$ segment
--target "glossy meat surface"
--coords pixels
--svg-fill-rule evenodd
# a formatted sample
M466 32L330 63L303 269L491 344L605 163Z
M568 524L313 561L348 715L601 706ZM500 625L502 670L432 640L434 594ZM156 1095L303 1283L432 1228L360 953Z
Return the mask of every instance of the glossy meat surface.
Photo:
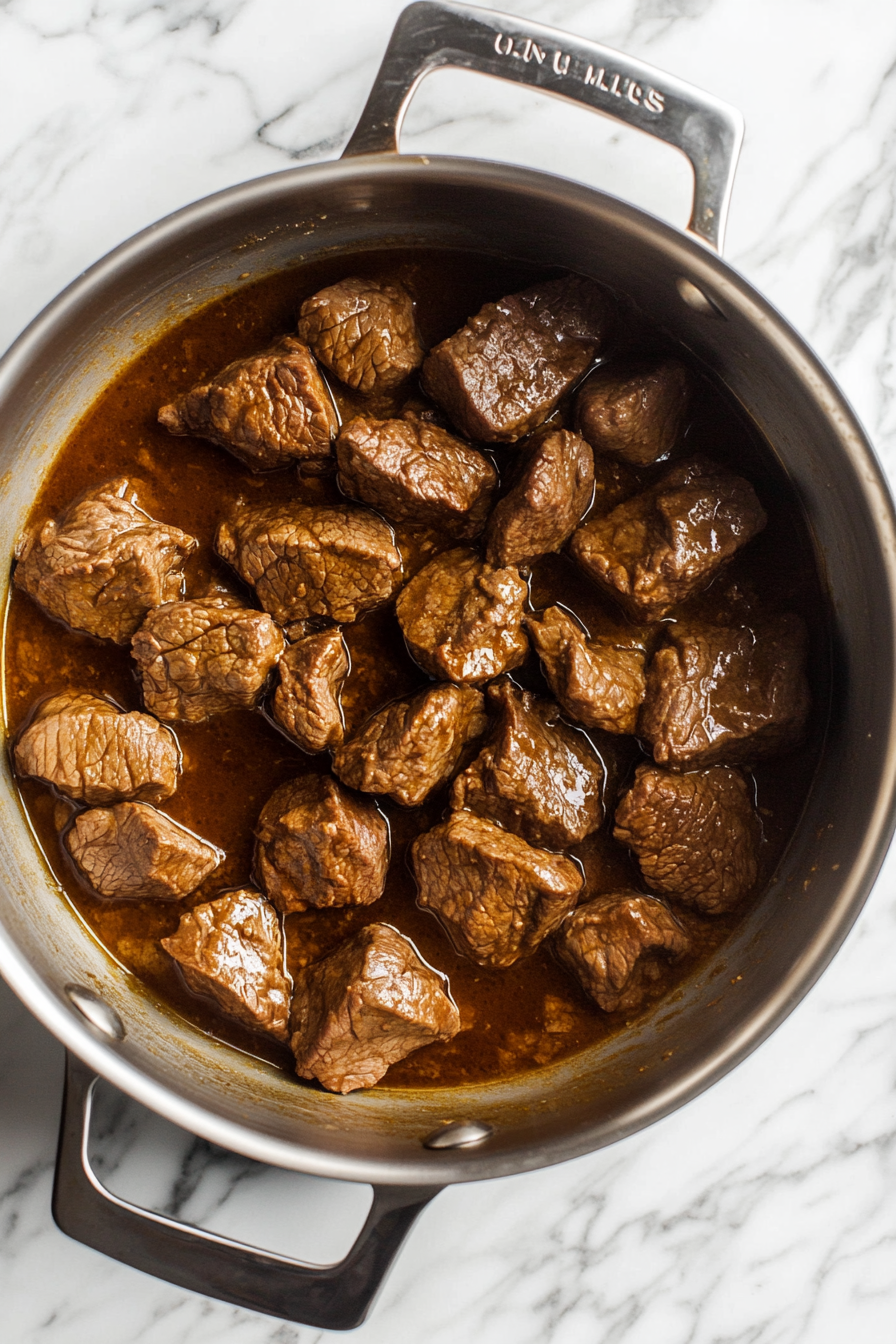
M165 604L151 611L132 640L132 655L138 667L145 707L163 721L199 722L232 709L253 709L284 647L283 634L267 614L245 607L238 599L220 595Z
M31 528L18 544L14 583L54 618L91 635L126 644L150 608L180 596L185 558L198 546L195 538L177 528L150 518L136 503L136 493L127 477L118 477L83 493L56 520L48 519Z
M533 446L519 476L509 492L497 504L489 520L486 536L488 562L496 566L529 564L539 556L560 550L572 534L590 504L594 488L594 465L591 450L580 436L564 430L552 430L539 438Z
M424 355L416 325L412 300L404 286L351 277L323 289L302 303L298 331L320 361L345 384L365 394L387 393L401 384L422 363Z
M594 581L636 619L656 620L706 586L726 561L765 527L767 518L749 482L705 459L694 458L672 467L654 486L615 508L609 515L586 522L574 535L569 548L574 559Z
M673 958L683 955L692 944L689 936L669 909L656 898L632 892L604 894L578 907L563 923L557 933L555 943L560 959L574 974L587 994L606 1012L633 1010L642 1004L656 970L657 954Z
M67 848L84 877L101 896L111 899L143 899L176 900L187 896L207 878L221 862L223 854L147 804L138 802L123 802L109 808L92 808L77 815L65 838Z
M181 765L179 748L173 734L150 715L135 711L124 713L108 701L94 695L68 691L45 700L15 746L15 766L21 776L37 778L71 799L93 805L135 800L160 803L176 791Z
M562 722L556 705L517 688L507 677L489 687L487 703L498 719L484 748L468 768L454 780L451 795L452 807L470 810L525 838L530 844L559 850L582 840L599 827L603 816L601 800L604 767L585 736Z
M412 807L419 805L435 790L451 778L469 747L484 732L487 722L482 694L469 687L443 683L423 690L409 699L395 702L374 714L356 735L334 753L333 772L348 786L365 792L387 795L403 806Z
M328 957L298 973L295 984L291 1044L299 1077L318 1079L328 1090L343 1093L375 1085L392 1065L423 1045L451 1039L460 1029L460 1018L444 978L420 959L412 943L389 925L372 923Z
M331 777L314 775L298 778L279 787L264 806L256 828L255 871L265 893L281 913L324 907L371 904L382 895L389 859L389 837L386 822L372 802L352 794Z
M438 528L462 540L479 534L487 517L497 479L495 469L481 453L438 426L409 413L400 419L377 420L370 417L355 417L343 426L336 443L340 486L347 495L382 511L392 522L410 522Z
M681 433L690 395L688 373L679 360L666 358L655 362L603 366L588 377L577 395L576 414L579 431L597 453L612 455L632 464L646 466L661 460L675 447Z
M159 422L172 434L201 436L229 450L253 471L268 470L303 460L329 457L338 422L332 401L306 344L287 335L268 348L247 358L232 362L211 380L199 384L158 411Z
M546 681L560 704L572 718L586 727L599 729L616 734L634 734L637 728L639 709L646 693L645 650L635 633L629 641L611 637L588 639L580 625L558 605L526 619L526 629L541 661Z
M334 627L301 639L287 646L278 663L279 679L272 701L272 713L277 722L302 750L312 754L337 746L343 740L343 724L339 701L339 691L349 668L348 655L339 629Z
M761 830L744 776L736 769L722 766L676 775L650 765L640 765L633 785L616 809L614 838L635 852L647 885L704 914L722 914L736 907L756 883L759 874L758 855Z
M415 840L411 848L412 864L419 890L418 903L437 914L458 949L481 966L508 967L534 951L544 938L554 931L574 906L583 881L580 869L568 858L533 847L519 837L470 812L457 810L441 823Z
M234 567L244 581L254 587L260 603L281 625L319 615L340 623L350 622L388 600L402 580L402 561L390 526L367 509L335 505L309 506L296 505L291 507L243 507L219 524L214 545L219 555Z
M458 547L440 555L426 565L402 590L396 604L396 613L412 656L431 676L477 685L519 665L527 655L528 641L521 625L527 588L514 567L495 568L481 561L475 551Z

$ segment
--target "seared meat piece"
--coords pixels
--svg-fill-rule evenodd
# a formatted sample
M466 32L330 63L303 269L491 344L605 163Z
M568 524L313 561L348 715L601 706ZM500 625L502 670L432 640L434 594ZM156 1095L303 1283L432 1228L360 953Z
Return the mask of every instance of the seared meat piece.
M177 900L190 894L218 867L224 856L217 848L203 841L156 809L141 802L123 802L109 808L99 807L80 813L65 836L65 844L81 872L99 894L107 898Z
M464 327L432 350L423 364L422 387L448 414L457 427L471 439L514 442L544 422L561 397L587 369L603 341L611 316L607 293L590 280L570 274L485 305Z
M333 772L347 785L366 792L388 795L400 804L410 807L422 803L429 794L448 780L458 766L469 744L483 733L487 723L482 694L471 688L442 683L425 689L412 697L386 706L371 717L357 735L336 751L333 760Z
M349 669L348 655L339 629L334 627L318 633L310 635L287 647L279 662L280 680L273 697L272 710L274 719L305 752L316 753L337 745L343 740L343 725L339 701L339 689Z
M183 915L175 935L161 939L161 945L178 962L186 982L194 992L212 997L223 1011L253 1029L269 1032L281 1041L289 1042L290 982L283 970L283 945L279 922L273 907L254 890L244 889L231 891L216 900L198 905Z
M40 779L68 797L93 805L132 800L159 802L174 794L181 765L179 748L173 733L148 714L137 712L124 713L109 702L91 694L66 691L45 700L15 746L15 764L19 775Z
M281 625L319 615L344 624L388 600L402 580L402 561L390 527L372 512L351 506L296 505L289 507L242 507L233 518L218 524L215 549L255 590L261 604Z
M690 949L690 938L668 908L656 898L631 892L603 895L577 908L562 924L556 936L555 943L560 959L575 975L584 989L603 1011L630 1010L639 1006L658 972L658 954L676 959Z
M586 573L636 618L657 619L709 583L721 566L766 525L767 518L749 482L704 459L696 458L672 467L653 487L622 504L606 516L586 522L572 537L570 552Z
M451 801L454 808L466 808L524 837L530 844L559 849L576 843L598 828L602 819L601 789L603 774L602 764L584 735L559 721L559 707L518 688L505 678L488 688L489 702L498 710L499 720L485 748L452 785Z
M263 809L256 827L255 869L266 895L282 913L325 907L371 904L382 895L389 858L389 835L386 822L372 802L352 795L330 776L313 775L290 781L277 788Z
M639 708L645 696L645 649L634 639L625 642L611 637L588 639L580 626L559 606L545 609L540 617L526 617L526 626L541 661L548 684L559 702L571 717L588 727L619 734L635 734Z
M317 1079L328 1090L343 1093L375 1085L391 1066L425 1044L452 1039L461 1028L459 1013L449 994L447 978L421 960L412 943L388 924L368 924L325 959L300 971L296 978L291 1021L291 1044L299 1077Z
M721 914L733 909L755 884L758 874L758 848L761 832L746 780L738 770L723 766L682 774L671 774L648 764L638 767L633 785L616 810L614 838L636 852L645 881L656 890L669 895L704 914Z
M379 420L358 416L343 426L336 443L340 487L350 496L381 510L391 521L426 524L465 539L478 535L485 522L498 475L483 455L445 430L418 417L409 415L400 419Z
M150 608L180 596L185 558L197 547L197 540L177 528L154 520L134 503L134 492L127 478L117 478L82 494L57 520L47 520L31 530L18 544L14 582L52 617L88 634L126 644Z
M414 841L411 851L413 869L419 888L419 904L437 914L459 951L483 966L506 967L533 952L543 939L555 930L575 904L583 881L580 869L568 858L533 847L519 837L470 812L460 810Z
M132 654L140 673L144 702L148 710L164 721L202 722L213 716L236 708L251 709L255 706L267 678L284 648L283 634L267 614L244 607L237 598L221 595L164 604L150 613L132 640Z
M317 358L345 384L365 394L389 393L422 364L424 352L417 332L412 299L403 287L350 277L320 291L302 304L298 329L299 336L310 345Z
M676 359L663 359L650 363L640 362L630 366L600 368L586 380L577 397L577 419L580 432L596 452L613 455L635 465L643 466L657 462L672 450L678 440L689 399L689 382L686 368Z
M591 501L594 488L594 465L591 450L579 436L563 430L554 430L539 437L531 452L522 472L507 495L498 502L489 520L487 531L487 559L494 566L527 564L541 555L559 550L572 534Z
M331 443L339 424L329 393L306 344L288 335L258 354L229 364L220 373L160 409L157 420L173 434L201 436L225 448L254 471L289 466L292 461L328 457L331 453Z
M521 664L529 646L521 625L527 588L514 567L496 568L482 562L474 551L457 547L434 558L405 586L396 603L396 613L413 658L432 676L460 682L481 683Z
M647 671L647 696L641 713L640 732L653 747L654 760L669 767L693 768L717 763L754 761L780 752L797 743L804 729L810 701L805 672L807 634L803 620L794 615L784 615L752 628L669 626L665 645L656 652Z

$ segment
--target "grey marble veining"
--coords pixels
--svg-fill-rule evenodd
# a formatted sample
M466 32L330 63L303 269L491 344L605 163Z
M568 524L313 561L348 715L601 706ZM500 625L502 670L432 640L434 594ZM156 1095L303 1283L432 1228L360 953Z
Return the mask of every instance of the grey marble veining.
M731 1075L681 1111L615 1147L548 1171L446 1191L422 1215L369 1322L356 1335L363 1344L850 1344L891 1344L896 1332L896 870L890 860L858 925L820 984L770 1040ZM338 153L360 109L401 2L345 0L324 7L305 0L9 0L0 7L0 347L85 266L131 233L194 198L251 176ZM891 470L896 471L896 278L896 23L887 0L516 0L513 11L616 45L709 89L743 109L748 131L732 211L727 254L809 339L838 376ZM323 1334L229 1308L138 1274L65 1239L51 1224L49 1203L62 1068L61 1049L0 984L0 1341L4 1344L311 1344ZM274 1172L222 1154L113 1098L96 1126L96 1159L111 1187L148 1205L311 1259L328 1259L363 1215L364 1193ZM604 186L681 224L688 213L688 173L676 155L572 107L448 72L424 83L405 125L406 149L512 159Z

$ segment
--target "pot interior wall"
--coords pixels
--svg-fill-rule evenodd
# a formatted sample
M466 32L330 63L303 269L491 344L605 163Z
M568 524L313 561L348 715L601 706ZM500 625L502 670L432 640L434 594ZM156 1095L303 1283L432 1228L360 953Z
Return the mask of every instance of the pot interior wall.
M893 525L888 495L860 431L823 371L776 315L715 257L674 231L612 199L555 178L491 164L382 158L289 172L221 194L149 230L95 267L34 324L0 367L0 545L8 555L50 461L96 393L159 333L214 297L325 252L418 243L489 251L581 271L624 291L725 384L777 452L799 493L827 576L836 626L833 713L821 765L800 826L773 885L735 937L674 1005L665 1004L617 1043L512 1082L453 1091L378 1091L341 1098L297 1086L264 1064L207 1038L146 995L136 981L102 951L48 876L21 810L5 756L0 804L0 968L44 1022L112 1081L188 1128L253 1157L322 1174L409 1183L486 1177L543 1165L608 1143L674 1108L737 1062L780 1020L826 965L862 904L890 837L893 787ZM67 981L91 986L117 1009L128 1031L116 1046L93 1036L63 993ZM439 1122L464 1116L491 1122L495 1137L468 1152L429 1152L420 1142ZM715 307L693 308L678 289L682 277L699 286Z

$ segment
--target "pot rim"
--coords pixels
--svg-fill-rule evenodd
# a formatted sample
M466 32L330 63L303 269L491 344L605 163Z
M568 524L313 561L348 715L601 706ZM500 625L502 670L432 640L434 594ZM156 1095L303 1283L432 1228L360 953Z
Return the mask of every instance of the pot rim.
M359 184L397 174L429 177L451 185L500 187L531 197L533 193L555 200L561 188L568 203L599 204L605 215L649 241L652 247L687 258L689 279L760 328L774 355L808 388L837 433L874 520L887 577L889 606L896 629L896 515L884 473L854 412L816 355L786 320L738 272L696 238L609 194L558 176L522 167L460 157L378 154L292 168L223 189L175 211L127 239L80 274L33 319L0 360L0 405L43 343L59 325L73 319L85 298L122 274L154 248L191 235L223 213L288 197L293 188L355 178ZM659 1120L712 1085L762 1043L811 989L843 942L871 891L896 827L896 705L886 729L888 748L877 794L857 856L826 919L776 989L727 1042L676 1084L660 1086L626 1123L596 1145L587 1130L547 1151L521 1152L509 1170L521 1171L549 1165L591 1151ZM71 1051L120 1090L190 1132L259 1161L319 1176L376 1183L413 1184L420 1180L419 1170L332 1154L270 1136L207 1111L141 1071L51 989L0 925L0 974L39 1021ZM445 1181L484 1179L496 1174L487 1164L463 1163L463 1152L445 1153ZM430 1152L426 1158L432 1178L439 1179L431 1160L442 1156Z

